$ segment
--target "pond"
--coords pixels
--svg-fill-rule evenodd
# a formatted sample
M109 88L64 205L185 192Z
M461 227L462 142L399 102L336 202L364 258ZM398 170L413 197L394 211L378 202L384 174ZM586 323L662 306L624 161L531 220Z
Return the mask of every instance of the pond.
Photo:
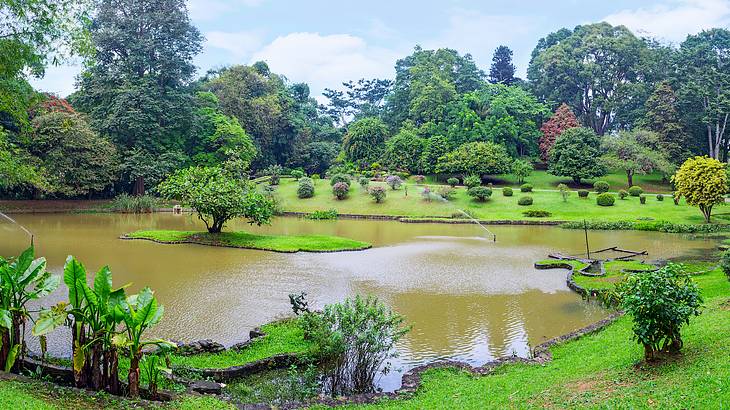
M202 229L202 224L193 216L163 213L142 215L112 214L18 214L12 216L34 233L37 255L46 256L51 270L60 274L67 254L74 254L90 271L109 264L117 287L132 282L132 292L148 284L166 309L164 319L152 332L157 336L186 341L209 338L228 345L245 340L251 328L291 313L287 294L305 291L316 308L357 293L376 295L411 322L413 329L398 345L400 356L394 363L395 371L379 380L384 391L399 388L401 372L436 359L462 360L477 366L502 355L527 356L530 347L602 319L608 314L604 309L583 300L567 288L563 270L539 271L532 264L554 251L577 255L585 250L583 232L536 226L489 226L498 238L495 244L477 225L419 224L365 220L311 221L293 218L278 218L269 227L251 227L242 221L230 223L227 229L282 234L319 234L336 235L371 242L375 247L367 251L317 254L311 253L286 254L195 245L166 245L143 241L119 241L119 235L140 229ZM589 231L591 249L620 245L624 248L648 250L650 259L667 258L706 252L715 248L715 241L692 239L680 235L627 231ZM28 237L14 225L0 221L0 255L17 255L28 243ZM67 334L54 334L48 341L50 353L69 356ZM51 295L44 304L66 299L65 288Z

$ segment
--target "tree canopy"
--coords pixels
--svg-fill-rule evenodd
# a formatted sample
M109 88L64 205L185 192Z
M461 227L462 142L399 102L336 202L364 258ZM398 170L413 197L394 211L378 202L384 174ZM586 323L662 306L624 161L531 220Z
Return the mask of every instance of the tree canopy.
M503 145L498 144L491 142L473 142L461 145L455 150L440 158L436 168L438 172L444 172L464 175L471 174L485 175L507 173L511 170L512 159Z
M559 135L550 153L548 173L555 175L571 177L576 184L580 184L581 179L585 179L592 178L604 175L607 171L605 165L600 157L600 139L591 129L582 127L576 127L567 129Z

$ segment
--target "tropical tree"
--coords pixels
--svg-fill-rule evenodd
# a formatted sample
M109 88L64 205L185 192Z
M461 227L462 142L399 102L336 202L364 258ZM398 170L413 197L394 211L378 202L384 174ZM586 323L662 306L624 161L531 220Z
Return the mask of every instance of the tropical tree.
M662 82L657 85L654 91L645 103L646 114L640 124L644 128L655 133L658 137L656 149L665 154L668 160L675 164L681 164L689 155L690 151L688 148L689 144L688 135L681 120L681 117L678 111L678 98L674 91L668 82Z
M512 163L512 159L507 152L506 148L502 145L489 142L475 142L461 145L460 147L440 158L436 168L437 172L442 173L453 173L465 175L470 174L482 175L508 173Z
M566 129L557 139L550 153L548 172L553 175L560 176L567 176L572 178L576 184L580 184L581 179L592 178L606 174L606 167L600 157L600 141L598 137L591 129L580 127Z
M439 158L447 154L450 150L448 141L446 137L440 135L436 135L429 138L424 141L424 146L419 163L420 163L419 168L425 173L434 173Z
M601 149L605 152L603 159L609 168L625 170L627 181L629 187L633 186L633 176L638 173L645 174L658 170L662 171L666 175L672 174L672 165L666 157L664 153L651 147L651 142L656 140L657 136L649 131L639 130L633 131L623 131L617 134L604 137Z
M424 140L418 136L414 128L406 126L404 126L398 133L385 142L385 150L383 156L383 163L393 169L401 169L414 173L420 170L420 161L425 145Z
M530 175L534 169L533 165L528 161L520 159L514 161L512 165L511 172L517 179L517 182L521 184L525 181L523 180Z
M11 189L18 186L27 185L40 188L45 186L45 180L42 174L39 170L40 166L39 161L28 153L9 141L8 133L0 127L0 189Z
M274 206L272 201L256 191L255 186L232 176L226 171L218 167L191 167L177 172L161 183L158 188L159 192L166 198L180 200L183 204L193 208L210 233L220 233L225 223L233 218L242 217L247 219L250 224L268 224L273 214Z
M499 83L507 85L510 85L515 82L515 67L512 62L513 52L508 46L501 45L495 49L492 60L492 63L489 74L489 81L494 84Z
M349 127L347 132L343 140L342 148L348 160L356 163L362 166L375 162L382 155L383 144L388 136L388 129L384 122L378 118L370 117L353 122Z
M539 144L540 155L542 160L547 162L551 150L558 136L566 129L580 126L579 122L567 104L563 103L558 108L550 119L543 124L540 129L542 136L540 137Z
M710 222L713 205L724 203L727 190L727 165L713 158L697 156L686 160L671 179L675 187L675 198L685 197L688 204L699 208L703 215L706 223Z

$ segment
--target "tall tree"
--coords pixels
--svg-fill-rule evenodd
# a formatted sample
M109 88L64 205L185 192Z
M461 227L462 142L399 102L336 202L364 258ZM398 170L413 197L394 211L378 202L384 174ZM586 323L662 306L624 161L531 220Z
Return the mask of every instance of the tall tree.
M602 135L611 130L617 113L624 106L631 103L634 96L633 85L643 81L642 63L647 58L647 45L636 37L624 26L612 26L606 22L588 25L578 26L572 31L561 30L540 41L533 54L528 71L528 77L538 97L551 102L565 101L578 115L584 125L592 128L597 134Z
M365 167L378 160L383 150L384 143L388 136L388 129L384 122L378 118L370 117L353 122L348 129L348 131L344 138L342 147L347 159L358 164L361 167Z
M489 81L492 83L499 83L509 85L515 82L515 65L512 63L513 51L505 45L501 45L495 49L489 75Z
M658 140L658 144L657 149L665 154L668 160L678 165L688 158L690 154L688 147L688 136L682 123L681 118L677 109L677 97L674 91L668 82L661 82L657 86L652 94L646 101L646 113L640 125L644 128L657 134Z
M629 187L633 186L633 178L635 174L643 174L650 173L654 171L660 171L669 176L674 170L666 156L662 151L654 149L646 142L658 137L648 131L642 130L636 130L632 131L622 131L617 134L604 137L601 148L605 152L603 159L610 168L624 170L627 177L627 183Z
M578 127L566 129L557 139L550 153L548 172L553 175L560 176L566 176L572 178L576 184L580 184L582 179L586 179L604 175L606 172L606 167L600 156L600 139L591 128Z
M331 117L340 125L346 127L351 120L372 116L381 116L383 113L385 99L392 87L394 81L387 79L374 79L361 79L356 82L350 81L342 83L344 90L337 90L326 88L322 95L329 99L329 103L320 107L321 111Z
M567 129L580 126L579 122L568 105L563 102L558 108L550 119L543 124L540 129L542 133L539 143L540 156L543 161L548 161L550 152L558 136Z
M701 122L705 127L705 136L710 157L717 159L726 160L729 142L727 128L730 117L730 31L726 29L710 29L695 35L690 35L680 46L677 65L678 69L677 77L679 85L678 93L692 121Z

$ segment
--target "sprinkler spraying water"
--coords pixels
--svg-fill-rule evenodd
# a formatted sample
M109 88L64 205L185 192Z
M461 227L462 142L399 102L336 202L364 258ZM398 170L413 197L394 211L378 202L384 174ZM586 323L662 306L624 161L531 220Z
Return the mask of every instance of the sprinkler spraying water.
M12 223L16 225L27 234L30 238L30 243L32 247L34 240L34 236L29 230L9 216L1 212L0 211L0 216Z
M485 226L472 216L468 213L462 209L454 207L457 211L463 215L468 219L473 222L488 233L492 237L494 242L496 242L496 235L492 232ZM445 203L449 203L449 201L441 196L433 193L429 189L429 191L424 190L424 195L428 197L429 200L434 198L440 201Z

